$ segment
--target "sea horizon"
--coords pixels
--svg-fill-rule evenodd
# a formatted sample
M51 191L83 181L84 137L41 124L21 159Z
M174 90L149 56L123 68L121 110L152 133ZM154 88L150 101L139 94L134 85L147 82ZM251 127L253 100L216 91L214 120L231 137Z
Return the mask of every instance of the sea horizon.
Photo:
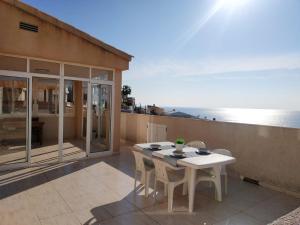
M162 108L165 110L166 114L170 115L173 113L184 113L189 115L194 118L200 119L213 120L227 122L241 123L262 125L283 127L294 128L300 128L300 110L276 109L269 109L247 108L228 108L223 107L217 108L197 107L163 106Z

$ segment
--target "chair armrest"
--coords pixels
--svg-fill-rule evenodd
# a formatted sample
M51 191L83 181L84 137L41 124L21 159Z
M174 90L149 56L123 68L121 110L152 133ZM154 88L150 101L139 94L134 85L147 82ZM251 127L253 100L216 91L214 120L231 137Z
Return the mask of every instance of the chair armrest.
M173 166L168 163L166 163L166 168L168 168L172 170L182 170L186 168L186 167L181 166L177 167Z

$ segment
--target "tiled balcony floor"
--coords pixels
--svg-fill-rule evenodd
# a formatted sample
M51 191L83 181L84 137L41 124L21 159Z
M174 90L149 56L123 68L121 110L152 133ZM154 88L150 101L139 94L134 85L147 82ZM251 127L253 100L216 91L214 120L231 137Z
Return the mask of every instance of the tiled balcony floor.
M143 191L138 191L137 195L133 191L133 176L134 161L129 147L123 146L120 155L97 159L84 160L65 164L31 168L10 172L1 172L0 177L0 225L53 225L88 225L92 224L111 225L127 224L132 225L177 225L205 224L258 225L265 224L287 213L300 205L300 200L289 196L231 178L229 182L229 194L225 196L222 203L216 202L213 198L213 190L204 184L199 184L195 201L195 212L190 215L187 211L187 197L181 195L181 186L177 191L175 198L175 212L171 214L167 213L167 199L160 194L156 203L152 197L146 199L143 195Z

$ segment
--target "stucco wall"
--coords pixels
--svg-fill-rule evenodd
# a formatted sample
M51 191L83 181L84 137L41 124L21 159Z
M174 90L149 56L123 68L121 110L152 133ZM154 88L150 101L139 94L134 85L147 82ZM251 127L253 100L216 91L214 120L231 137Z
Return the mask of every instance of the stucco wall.
M300 129L286 128L266 126L241 124L213 121L197 120L191 119L160 116L154 116L138 114L121 113L121 138L135 143L146 142L147 136L147 123L150 122L167 125L167 139L173 141L178 137L184 137L185 141L198 140L202 140L207 144L208 148L225 148L230 150L237 159L236 163L230 166L230 170L240 175L249 177L258 180L266 185L270 185L281 188L288 191L300 193Z
M113 123L114 133L112 134L113 136L113 151L115 152L119 152L120 144L120 125L121 107L121 93L122 79L122 75L121 71L117 70L115 72L115 85L114 98L115 102L114 107L114 118Z
M47 59L91 65L100 66L124 70L128 69L128 58L127 60L108 51L84 39L39 18L0 0L0 27L3 27L0 30L0 52L25 56L37 57ZM19 29L19 24L21 21L38 26L39 30L37 33ZM28 10L36 13L43 17L43 14L34 10ZM53 18L53 23L55 23L55 19ZM14 3L20 5L21 3Z

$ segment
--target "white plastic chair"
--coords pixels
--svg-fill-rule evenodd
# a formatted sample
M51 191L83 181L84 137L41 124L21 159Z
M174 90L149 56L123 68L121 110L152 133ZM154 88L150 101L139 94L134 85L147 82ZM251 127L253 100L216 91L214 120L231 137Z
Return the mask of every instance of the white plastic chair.
M197 149L202 148L206 148L206 144L202 141L197 140L189 142L186 144L186 145L190 147L199 148Z
M221 175L224 176L225 188L225 194L227 194L228 190L228 177L226 169L226 168L225 164L223 167L222 165L221 171ZM225 149L214 149L216 150L212 150L212 152L228 156L232 156L232 154L229 150Z
M217 198L217 190L216 177L214 173L213 169L207 169L203 170L199 170L197 176L195 185L202 181L209 181L210 183L210 187L211 187L213 183L215 186L215 198ZM226 168L227 167L223 166L221 168L221 176L223 175L225 179L225 194L227 194L228 188L228 180L227 175ZM223 149L216 149L211 152L215 153L230 156L232 156L231 152L229 150Z
M144 155L141 153L137 151L133 151L134 156L136 165L135 172L134 190L136 190L136 186L138 173L142 174L141 175L141 183L145 185L145 196L148 197L149 193L149 184L151 175L154 171L154 166L150 164L145 163L144 159L146 159Z
M184 184L183 190L183 194L184 196L187 192L187 174L185 168L181 167L175 167L162 160L157 158L153 158L153 160L155 167L155 173L154 194L156 199L157 187L157 181L158 181L164 184L168 189L168 212L172 212L173 208L173 199L174 191L175 187L176 187L181 184Z

